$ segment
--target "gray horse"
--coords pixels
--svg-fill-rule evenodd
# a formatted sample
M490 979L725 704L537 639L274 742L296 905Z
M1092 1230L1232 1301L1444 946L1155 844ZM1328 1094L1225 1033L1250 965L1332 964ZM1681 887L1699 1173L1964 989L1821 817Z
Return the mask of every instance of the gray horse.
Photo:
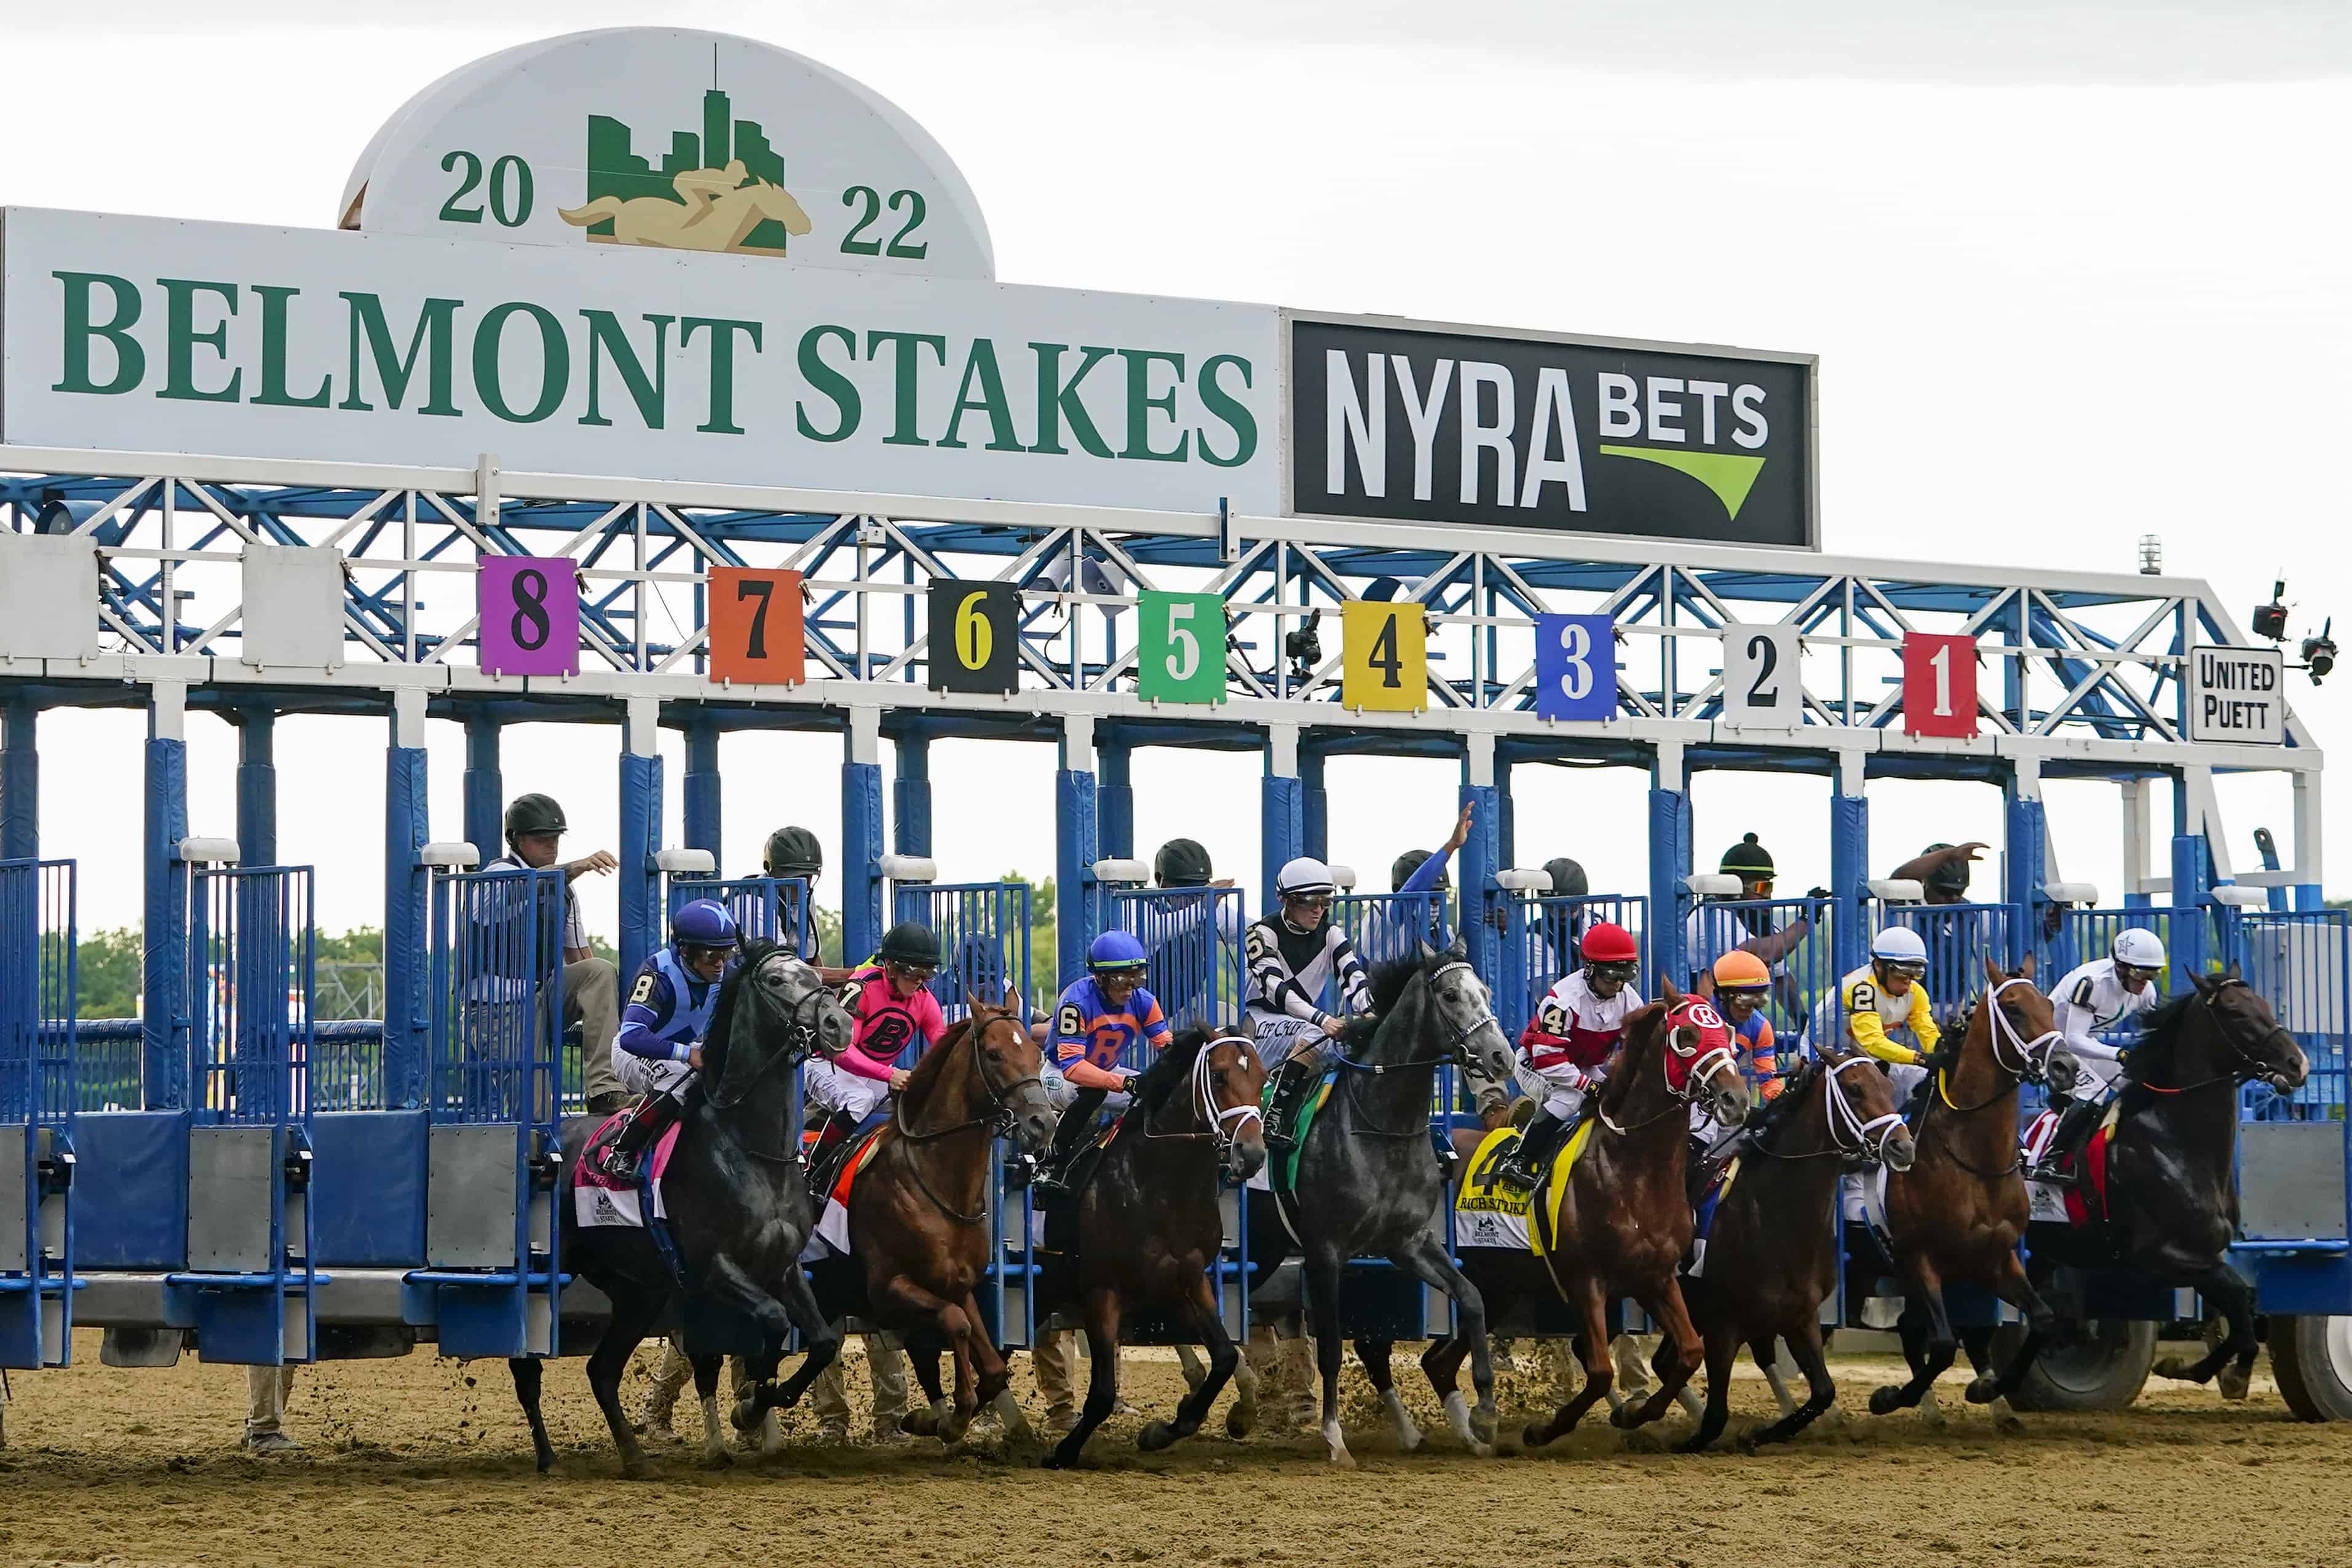
M791 1405L835 1356L840 1339L818 1308L797 1260L816 1217L793 1140L792 1093L798 1065L813 1049L837 1055L850 1041L854 1023L814 969L777 946L754 943L722 987L705 1047L705 1068L687 1092L678 1139L665 1175L663 1193L685 1291L652 1237L643 1229L576 1225L570 1181L593 1122L577 1120L565 1130L562 1181L561 1263L610 1298L613 1315L587 1366L588 1378L630 1477L645 1475L648 1465L619 1403L620 1378L635 1348L690 1295L758 1323L766 1347L750 1359L756 1378L732 1413L739 1431L754 1431L770 1407ZM529 1419L540 1470L555 1462L540 1406L541 1363L534 1358L510 1361L517 1395ZM705 1463L729 1462L715 1397L721 1356L696 1353L688 1342L705 1418ZM786 1336L799 1328L806 1358L783 1384L773 1381Z
M1452 948L1381 966L1373 974L1374 1016L1353 1022L1337 1044L1338 1077L1299 1152L1294 1188L1276 1196L1302 1257L1309 1320L1323 1382L1322 1431L1332 1463L1352 1466L1339 1423L1338 1381L1344 1352L1338 1311L1343 1269L1353 1257L1382 1257L1454 1300L1461 1335L1472 1348L1475 1415L1457 1391L1445 1397L1446 1416L1458 1439L1482 1457L1491 1457L1496 1412L1484 1302L1447 1254L1442 1219L1446 1179L1431 1136L1431 1111L1438 1068L1477 1066L1498 1082L1512 1076L1512 1051L1459 937ZM1385 1362L1366 1366L1408 1449L1421 1437L1391 1384ZM1254 1258L1270 1256L1264 1238L1253 1237Z

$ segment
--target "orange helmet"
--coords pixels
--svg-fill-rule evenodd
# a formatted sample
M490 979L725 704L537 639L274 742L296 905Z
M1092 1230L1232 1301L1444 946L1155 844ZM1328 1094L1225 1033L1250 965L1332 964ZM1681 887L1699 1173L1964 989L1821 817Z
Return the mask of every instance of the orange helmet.
M1771 983L1769 968L1759 957L1746 951L1736 949L1718 957L1712 968L1714 984L1717 991L1738 991L1768 990Z

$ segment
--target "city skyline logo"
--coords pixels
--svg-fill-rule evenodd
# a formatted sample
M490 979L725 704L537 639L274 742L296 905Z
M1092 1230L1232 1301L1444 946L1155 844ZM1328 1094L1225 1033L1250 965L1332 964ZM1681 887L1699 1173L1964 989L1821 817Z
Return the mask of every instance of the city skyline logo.
M563 221L584 229L589 242L752 255L786 256L789 237L809 234L812 225L803 207L785 187L785 163L757 121L733 118L730 97L717 85L714 46L714 82L703 94L700 131L674 130L657 167L634 151L632 127L616 117L592 113L586 124L586 200L577 208L558 210Z

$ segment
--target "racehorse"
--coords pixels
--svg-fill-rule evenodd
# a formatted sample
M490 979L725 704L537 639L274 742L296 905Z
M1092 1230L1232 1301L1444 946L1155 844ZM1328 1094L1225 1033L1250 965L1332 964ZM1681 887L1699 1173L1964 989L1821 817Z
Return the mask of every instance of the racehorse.
M649 1468L619 1400L620 1383L632 1352L687 1292L758 1321L769 1347L751 1360L756 1379L733 1414L739 1431L752 1431L771 1407L793 1404L839 1347L798 1265L816 1214L792 1138L793 1081L797 1066L813 1049L838 1053L851 1039L854 1023L814 969L773 943L750 943L737 969L723 981L705 1045L705 1067L688 1090L662 1189L677 1275L646 1228L578 1225L571 1184L596 1120L574 1118L562 1132L560 1252L562 1267L602 1290L611 1300L611 1317L585 1371L629 1476L641 1479ZM529 1421L540 1471L555 1463L541 1407L542 1362L530 1357L509 1362L518 1398ZM692 1356L704 1415L706 1463L728 1462L715 1403L719 1355ZM773 1382L786 1336L795 1327L803 1334L806 1359L781 1386Z
M1484 1247L1474 1279L1506 1300L1549 1288L1583 1317L1577 1343L1586 1374L1583 1385L1547 1420L1525 1426L1522 1443L1538 1447L1568 1433L1613 1386L1605 1310L1610 1300L1631 1295L1662 1327L1661 1384L1646 1403L1612 1410L1612 1424L1627 1428L1659 1417L1702 1362L1702 1344L1682 1296L1676 1270L1692 1245L1693 1217L1686 1192L1689 1106L1703 1102L1723 1126L1738 1125L1750 1102L1748 1090L1727 1041L1704 1046L1706 1027L1724 1032L1713 1010L1662 980L1662 998L1633 1012L1603 1086L1590 1098L1572 1164L1567 1150L1556 1158L1529 1200L1529 1231L1544 1244L1542 1255ZM1463 1355L1458 1338L1431 1345L1423 1363L1441 1392L1450 1386Z
M1892 1255L1908 1301L1898 1326L1912 1375L1907 1383L1879 1387L1869 1401L1874 1415L1916 1406L1958 1350L1944 1299L1945 1282L1957 1279L1983 1286L2028 1316L2028 1334L2008 1369L1996 1377L1970 1344L1979 1374L1966 1389L1970 1404L2007 1400L2055 1321L2051 1309L2033 1287L2017 1253L2029 1214L2017 1136L2019 1084L2042 1079L2059 1035L2048 999L2033 985L2034 960L2030 953L2020 969L2005 973L1988 957L1983 965L1990 989L1969 1011L1959 1045L1940 1047L1920 1088L1920 1109L1912 1124L1917 1154L1910 1169L1886 1174L1885 1209ZM2061 1058L2060 1083L2071 1069L2071 1058Z
M2245 984L2234 965L2219 975L2190 974L2193 988L2148 1015L2124 1067L2116 1121L2105 1147L2105 1214L2086 1190L2092 1224L2034 1224L2028 1232L2035 1278L2059 1266L2119 1268L2175 1287L2192 1287L2227 1320L2229 1334L2195 1363L2170 1358L2154 1368L2158 1375L2205 1384L2218 1373L2225 1398L2243 1398L2259 1346L2254 1329L2254 1290L2225 1257L2238 1227L2238 1202L2234 1176L2240 1084L2258 1079L2286 1094L2306 1080L2308 1059L2262 995Z
M982 1405L997 1403L1010 1382L1009 1369L981 1313L974 1291L998 1243L988 1223L992 1143L1002 1132L1034 1155L1048 1147L1056 1121L1041 1083L1041 1053L1019 1017L1016 994L1002 1007L971 997L969 1013L924 1054L896 1101L891 1119L847 1155L856 1167L846 1199L850 1256L814 1265L812 1279L833 1323L849 1315L905 1333L911 1363L932 1405L926 1422L947 1443L959 1440ZM942 1346L955 1356L955 1392L951 1408L942 1396L935 1352ZM999 1407L1009 1434L1026 1432L1018 1404L1007 1397Z
M1154 1452L1194 1433L1242 1359L1220 1316L1207 1271L1220 1258L1223 1227L1218 1195L1218 1175L1246 1181L1265 1161L1259 1111L1265 1071L1244 1036L1193 1029L1176 1038L1139 1078L1133 1099L1075 1200L1075 1247L1066 1268L1048 1268L1045 1305L1063 1309L1082 1305L1093 1370L1086 1401L1076 1426L1042 1463L1052 1468L1076 1464L1088 1438L1115 1406L1122 1315L1139 1308L1165 1309L1209 1351L1210 1373L1181 1402L1172 1423L1153 1421L1139 1436L1139 1447Z
M1836 1391L1824 1360L1819 1308L1835 1289L1840 1264L1835 1212L1840 1171L1857 1165L1907 1170L1915 1159L1915 1141L1895 1108L1894 1089L1872 1059L1859 1053L1837 1054L1832 1047L1791 1076L1762 1130L1748 1135L1710 1223L1702 1268L1682 1284L1692 1318L1705 1342L1708 1397L1697 1428L1681 1451L1702 1451L1720 1435L1727 1418L1730 1375L1740 1344L1746 1342L1781 1405L1781 1418L1744 1440L1749 1446L1787 1440L1833 1405ZM1776 1368L1775 1336L1785 1338L1810 1389L1801 1406L1790 1397Z
M1488 997L1459 937L1450 948L1381 965L1372 972L1373 1014L1351 1022L1336 1043L1335 1081L1297 1153L1295 1184L1277 1196L1302 1258L1309 1318L1323 1385L1322 1432L1331 1463L1353 1466L1339 1423L1338 1385L1344 1349L1339 1334L1339 1306L1342 1274L1350 1258L1379 1255L1452 1298L1460 1327L1456 1337L1468 1346L1478 1400L1475 1417L1457 1389L1441 1388L1451 1428L1477 1455L1491 1458L1495 1412L1486 1309L1478 1289L1454 1263L1432 1223L1444 1196L1445 1176L1431 1138L1430 1110L1438 1067L1478 1065L1497 1082L1512 1075L1512 1056ZM1373 1357L1367 1341L1357 1345L1408 1449L1420 1437L1390 1384L1384 1343ZM1270 1268L1285 1255L1279 1238L1253 1233L1253 1260Z

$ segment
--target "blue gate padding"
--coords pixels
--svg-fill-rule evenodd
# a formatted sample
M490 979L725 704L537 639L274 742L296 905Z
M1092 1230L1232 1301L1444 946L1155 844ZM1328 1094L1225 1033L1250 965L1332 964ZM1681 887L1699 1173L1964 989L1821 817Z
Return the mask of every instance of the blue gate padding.
M72 1193L75 1154L67 1122L76 1102L76 868L72 862L0 859L0 1192L8 1194L0 1210L16 1220L0 1234L0 1368L65 1366L70 1359L74 1267Z

